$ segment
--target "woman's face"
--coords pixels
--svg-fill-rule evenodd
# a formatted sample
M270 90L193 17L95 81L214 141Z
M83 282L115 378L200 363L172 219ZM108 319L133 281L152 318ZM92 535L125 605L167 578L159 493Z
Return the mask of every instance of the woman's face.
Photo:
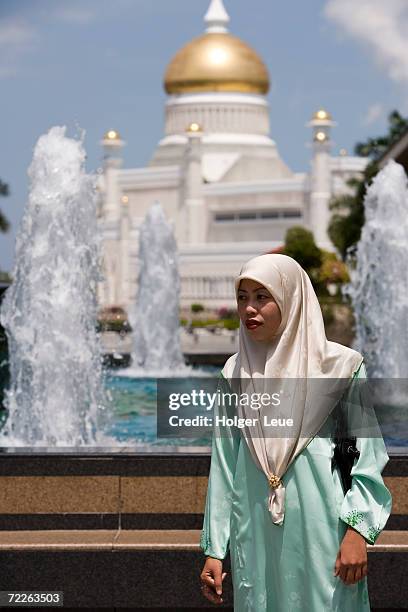
M258 282L248 279L243 279L240 283L238 291L238 314L242 324L246 326L249 334L254 340L261 342L266 342L272 340L276 333L281 322L281 315L280 310L275 300L266 288Z

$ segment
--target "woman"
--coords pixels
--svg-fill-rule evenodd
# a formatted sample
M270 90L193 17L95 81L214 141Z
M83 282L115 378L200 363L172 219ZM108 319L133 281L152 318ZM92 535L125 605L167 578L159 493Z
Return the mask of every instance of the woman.
M345 383L355 418L361 408L357 380L365 378L364 360L358 352L326 339L320 306L307 274L291 257L275 254L266 254L252 259L245 264L235 283L240 322L239 351L228 360L222 372L222 381L234 389L238 381L240 391L264 392L279 389L295 417L291 435L270 435L262 419L269 406L259 409L257 422L239 429L239 435L213 435L211 466L200 546L207 558L201 574L202 592L213 603L222 603L223 560L230 549L235 612L289 612L293 610L313 612L333 611L362 612L370 610L367 588L367 561L366 542L374 543L387 520L391 510L391 497L380 474L389 459L382 438L357 438L360 455L352 470L352 487L344 494L338 469L330 469L334 446L331 436L316 435L329 420L335 398L339 398L338 380ZM317 393L310 402L310 391L300 384L295 393L285 395L284 389L295 381L309 380L319 379L335 389L333 394ZM233 409L245 418L250 412L238 402ZM218 415L225 414L222 401L217 408Z

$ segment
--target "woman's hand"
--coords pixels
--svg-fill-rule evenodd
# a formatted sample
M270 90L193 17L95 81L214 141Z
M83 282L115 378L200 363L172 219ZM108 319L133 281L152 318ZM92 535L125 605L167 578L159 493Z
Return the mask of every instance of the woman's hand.
M345 584L350 585L356 583L367 575L367 553L366 542L362 535L349 526L343 539L336 559L334 575L339 576Z
M221 597L222 593L222 582L227 574L226 572L222 573L222 561L211 557L207 557L205 564L200 577L202 584L201 588L204 595L211 603L220 604L224 601Z

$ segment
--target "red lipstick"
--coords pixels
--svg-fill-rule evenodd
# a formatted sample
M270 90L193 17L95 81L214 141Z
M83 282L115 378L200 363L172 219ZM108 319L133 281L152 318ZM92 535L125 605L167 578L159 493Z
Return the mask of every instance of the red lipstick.
M245 326L246 324L247 329L251 330L255 329L262 324L260 322L255 319L247 319L249 320L245 321Z

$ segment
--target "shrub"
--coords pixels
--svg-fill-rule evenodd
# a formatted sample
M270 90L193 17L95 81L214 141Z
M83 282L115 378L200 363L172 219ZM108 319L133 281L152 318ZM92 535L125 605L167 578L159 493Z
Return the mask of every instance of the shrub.
M236 310L227 308L228 307L221 307L218 311L218 315L220 319L225 320L233 319L236 315Z
M338 259L334 253L322 251L323 259L319 274L319 280L323 283L345 283L350 281L347 267L342 261Z
M239 319L225 319L223 322L224 328L231 331L239 328L240 323Z
M192 305L191 303L191 312L196 314L201 312L204 311L204 306L201 304L197 303L193 303Z
M193 320L192 323L192 327L199 327L216 326L220 327L220 321L217 319L213 319L209 318L211 319Z
M132 328L127 320L124 321L115 319L107 319L101 320L99 319L97 323L97 332L115 332L119 333L124 334L131 332Z

